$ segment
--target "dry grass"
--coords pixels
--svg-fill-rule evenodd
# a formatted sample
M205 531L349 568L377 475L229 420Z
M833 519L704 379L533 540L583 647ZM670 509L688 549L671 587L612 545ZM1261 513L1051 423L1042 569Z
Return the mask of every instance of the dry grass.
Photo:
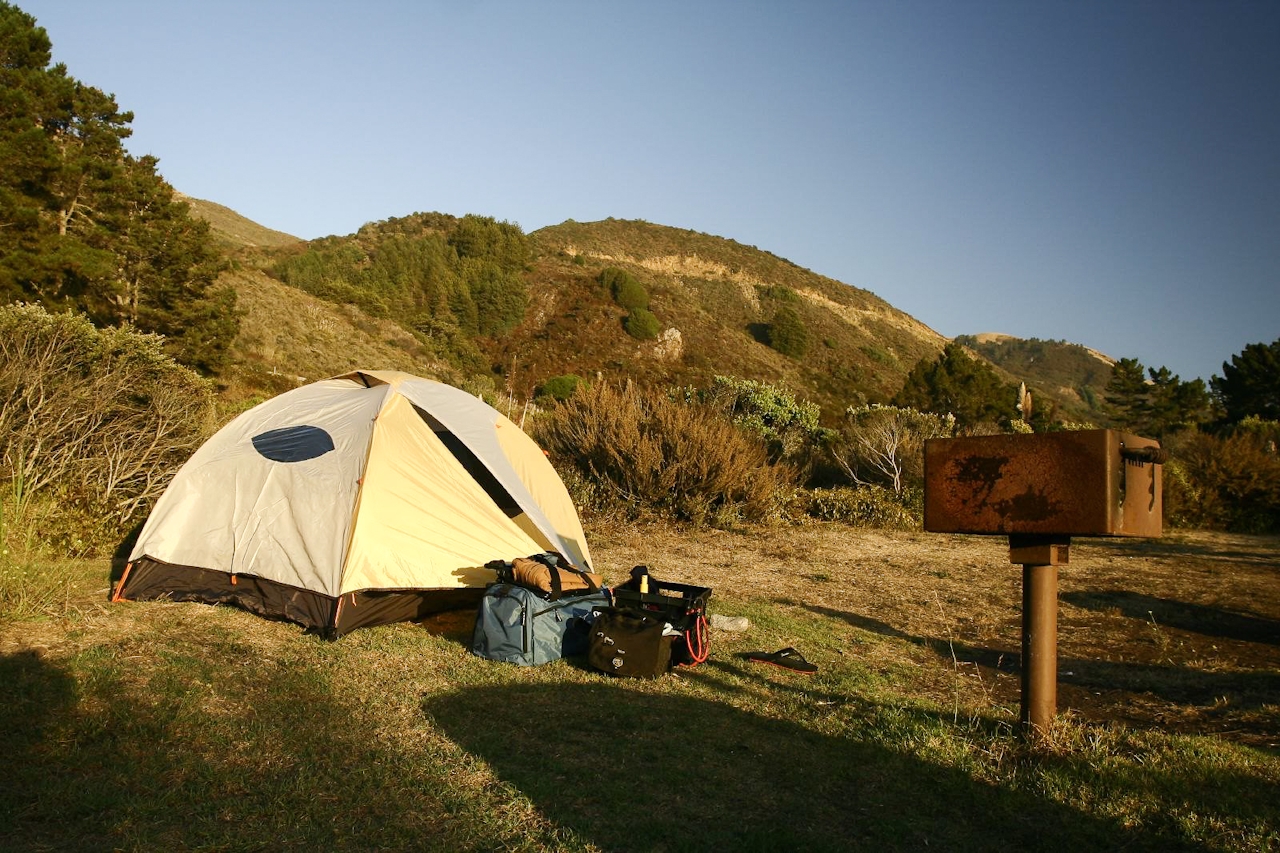
M1060 721L1049 744L1025 745L1015 736L1018 576L1000 539L866 531L831 525L732 532L631 524L589 529L599 568L616 583L634 563L648 563L658 578L713 586L712 611L751 618L746 634L713 632L710 661L653 682L618 681L564 661L533 669L495 664L467 654L470 614L363 630L332 643L230 608L160 602L105 604L107 564L82 561L67 573L62 609L33 619L0 612L0 702L9 712L0 743L9 764L0 778L0 848L13 851L202 849L465 850L992 850L1267 851L1280 842L1277 690L1280 539L1187 533L1157 541L1078 541L1062 574ZM804 677L742 661L742 651L794 645L822 669Z
M246 398L265 393L273 394L302 384L363 368L400 370L431 378L452 377L452 369L428 352L409 332L391 321L371 318L351 306L337 306L282 284L255 270L243 270L226 274L220 281L235 286L239 307L243 312L240 332L232 348L233 367L223 379L232 388L227 397Z
M599 566L610 577L621 577L632 564L647 563L658 578L710 586L738 607L767 601L799 614L833 618L857 630L832 662L847 654L893 671L942 704L953 704L959 691L962 705L983 712L1018 708L1021 631L1021 567L1009 563L1005 538L868 530L816 523L799 529L738 532L623 526L597 531L591 544ZM1157 540L1073 540L1069 564L1059 570L1059 708L1090 721L1111 721L1188 733L1210 733L1245 743L1280 749L1280 538L1185 531ZM903 655L915 669L901 669Z
M630 383L621 388L601 382L581 390L536 423L536 439L555 458L563 461L611 489L618 500L639 507L656 508L677 518L698 523L736 519L740 515L763 521L774 507L774 496L783 491L789 470L768 464L765 448L711 408L672 399L662 393L643 390Z

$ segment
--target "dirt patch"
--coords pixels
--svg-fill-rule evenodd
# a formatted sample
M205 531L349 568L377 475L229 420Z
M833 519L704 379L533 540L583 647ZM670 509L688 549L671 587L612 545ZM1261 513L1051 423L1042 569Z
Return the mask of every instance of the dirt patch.
M1112 721L1185 733L1207 733L1258 746L1280 748L1280 539L1188 531L1156 540L1074 539L1068 564L1059 570L1058 709L1092 721ZM1005 538L857 530L828 524L794 530L680 531L658 526L608 528L593 532L592 546L598 565L610 580L621 581L632 564L648 564L658 578L714 587L723 599L764 599L851 625L862 638L848 650L898 674L904 661L918 667L911 688L948 705L960 695L969 707L1017 709L1020 695L1021 567L1010 563Z

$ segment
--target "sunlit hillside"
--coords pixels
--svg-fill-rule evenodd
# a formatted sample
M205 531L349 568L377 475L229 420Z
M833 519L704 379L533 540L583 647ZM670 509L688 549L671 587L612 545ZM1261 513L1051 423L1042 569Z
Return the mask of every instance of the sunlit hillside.
M413 239L456 226L459 219L443 214L420 214L368 225L357 234L307 243L249 221L219 204L188 198L194 214L209 221L233 261L223 280L236 288L244 315L226 384L238 396L272 393L299 381L365 367L394 367L466 382L516 400L533 399L548 380L562 376L680 386L705 384L718 374L766 381L820 405L828 422L850 405L889 400L918 361L938 355L947 339L869 291L824 277L767 251L726 238L639 221L566 222L527 234L528 259L518 275L527 300L523 311L499 333L447 331L434 321L426 328L392 312L371 312L353 299L309 295L268 275L280 262L322 245L328 256L374 257L388 241ZM1042 403L1077 421L1095 416L1109 367L1105 358L1075 345L985 335L960 338L974 353L992 362L1010 380L1027 382ZM642 286L656 324L653 336L639 339L624 328L629 313L600 280L604 270L624 270ZM769 341L771 330L784 313L799 321L802 348L785 354ZM357 276L364 261L354 261L348 275ZM335 293L353 286L338 280Z

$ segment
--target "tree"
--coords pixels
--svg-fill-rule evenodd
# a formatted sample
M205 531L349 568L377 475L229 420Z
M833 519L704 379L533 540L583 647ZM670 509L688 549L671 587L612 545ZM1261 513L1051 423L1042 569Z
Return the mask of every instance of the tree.
M1209 420L1211 415L1210 398L1204 382L1198 378L1186 383L1164 366L1147 370L1150 380L1147 392L1147 409L1148 417L1146 425L1149 434L1157 438L1163 438L1180 430L1197 427Z
M1007 422L1016 416L1017 387L1001 380L991 368L969 356L959 344L949 343L937 359L922 359L912 368L903 386L891 401L892 405L955 416L958 428L968 428L984 422Z
M69 77L61 64L49 68L52 46L44 29L36 26L35 19L10 4L0 2L0 135L0 275L8 293L58 307L74 307L75 296L111 274L111 253L96 244L95 197L112 183L132 115L120 112L112 98Z
M1125 429L1150 437L1163 438L1177 431L1199 426L1211 418L1210 397L1202 379L1183 382L1166 367L1146 368L1137 359L1122 359L1113 365L1111 377L1106 386L1111 417Z
M1249 344L1239 353L1231 357L1230 363L1223 362L1223 376L1211 378L1212 391L1224 406L1227 422L1237 423L1252 415L1267 420L1280 420L1280 338L1268 345L1260 343Z
M1112 373L1104 389L1108 399L1108 414L1117 422L1129 429L1140 430L1145 425L1148 415L1148 405L1145 369L1144 365L1136 359L1123 358L1112 365Z
M51 45L46 32L28 14L0 0L0 295L10 301L32 301L51 308L83 311L100 325L129 325L166 335L166 349L189 364L213 371L220 364L238 326L233 292L212 287L220 263L206 224L191 219L189 208L157 173L155 157L132 158L123 147L133 115L120 110L114 98L69 76L64 65L50 66Z

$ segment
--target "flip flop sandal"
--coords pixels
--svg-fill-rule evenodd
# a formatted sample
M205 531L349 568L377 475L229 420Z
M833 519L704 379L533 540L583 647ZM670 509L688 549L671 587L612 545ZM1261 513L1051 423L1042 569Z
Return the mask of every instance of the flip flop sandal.
M815 673L818 669L816 665L809 662L794 648L788 647L772 653L758 652L752 652L745 655L748 661L769 664L800 673L809 674Z

